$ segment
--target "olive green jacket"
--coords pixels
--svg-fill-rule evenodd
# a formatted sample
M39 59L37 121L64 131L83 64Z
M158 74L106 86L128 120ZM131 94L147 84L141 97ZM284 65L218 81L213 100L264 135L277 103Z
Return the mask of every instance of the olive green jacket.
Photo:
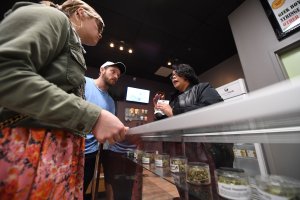
M18 113L28 115L29 117L14 124L14 126L58 128L70 130L76 134L83 135L89 133L92 129L101 112L101 108L82 99L84 92L84 74L86 69L86 65L82 53L83 49L78 37L65 14L55 8L39 4L27 3L16 3L0 25L0 122L8 119Z

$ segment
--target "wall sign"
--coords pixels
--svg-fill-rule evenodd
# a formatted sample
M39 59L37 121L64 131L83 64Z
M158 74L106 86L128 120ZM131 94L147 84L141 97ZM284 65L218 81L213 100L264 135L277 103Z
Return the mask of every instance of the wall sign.
M260 0L270 21L278 39L278 40L282 40L284 38L300 30L300 0Z

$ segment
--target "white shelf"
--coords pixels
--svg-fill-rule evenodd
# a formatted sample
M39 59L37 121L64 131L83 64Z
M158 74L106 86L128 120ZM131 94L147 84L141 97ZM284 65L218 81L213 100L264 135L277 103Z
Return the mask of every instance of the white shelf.
M250 93L243 99L232 102L224 102L189 112L162 120L129 129L129 134L137 134L143 136L144 139L159 140L168 141L170 137L179 141L182 136L184 141L191 142L197 142L201 141L210 142L261 142L272 143L300 143L300 78L289 81L285 81Z

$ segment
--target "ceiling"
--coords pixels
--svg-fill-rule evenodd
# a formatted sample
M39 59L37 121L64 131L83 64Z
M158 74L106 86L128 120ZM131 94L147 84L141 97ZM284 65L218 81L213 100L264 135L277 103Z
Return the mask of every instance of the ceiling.
M86 0L86 2L93 6L103 18L106 26L103 34L103 38L97 46L93 47L85 47L87 53L85 56L88 67L93 67L97 68L107 60L124 62L128 68L125 74L154 81L167 82L167 78L153 74L162 66L168 67L166 62L171 61L172 63L181 62L188 63L196 70L197 74L201 74L211 68L235 54L236 54L236 49L232 34L228 20L228 15L240 5L244 0L167 0ZM110 48L109 45L111 41L125 44L125 47L131 47L134 53L130 54L126 51L121 51L116 48ZM1 6L1 14L12 5L12 3L4 3L7 5ZM62 1L53 1L59 3Z

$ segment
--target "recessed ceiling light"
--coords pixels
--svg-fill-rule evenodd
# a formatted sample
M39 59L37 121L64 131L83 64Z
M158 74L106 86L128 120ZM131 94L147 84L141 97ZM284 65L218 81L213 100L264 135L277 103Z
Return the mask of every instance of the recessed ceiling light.
M114 47L114 43L111 42L109 46L112 48Z

